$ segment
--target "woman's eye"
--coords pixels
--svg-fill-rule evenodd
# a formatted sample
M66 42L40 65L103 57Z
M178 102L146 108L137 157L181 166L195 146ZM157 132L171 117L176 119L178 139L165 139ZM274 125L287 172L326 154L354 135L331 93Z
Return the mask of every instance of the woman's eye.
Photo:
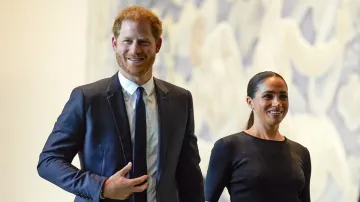
M270 99L273 97L271 94L267 94L263 96L263 98Z

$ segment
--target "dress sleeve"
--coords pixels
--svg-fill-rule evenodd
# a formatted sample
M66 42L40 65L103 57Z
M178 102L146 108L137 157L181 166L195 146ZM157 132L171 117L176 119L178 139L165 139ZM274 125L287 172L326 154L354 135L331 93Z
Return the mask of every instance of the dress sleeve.
M300 198L302 202L309 202L311 201L310 194L310 187L311 169L311 161L310 154L308 150L309 149L305 149L303 156L303 170L305 177L305 185L303 189L300 194Z
M205 181L205 200L211 202L217 202L219 199L226 185L229 183L232 171L231 162L231 155L229 145L226 145L224 140L220 139L215 143L213 148L211 152L211 155L207 173Z

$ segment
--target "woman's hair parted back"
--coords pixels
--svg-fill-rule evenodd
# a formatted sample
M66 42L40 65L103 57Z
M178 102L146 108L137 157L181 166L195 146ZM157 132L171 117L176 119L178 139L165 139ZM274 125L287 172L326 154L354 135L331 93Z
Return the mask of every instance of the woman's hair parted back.
M114 21L112 29L113 35L114 35L116 39L119 35L120 29L121 29L121 25L123 20L132 20L136 21L147 20L149 21L151 25L152 33L155 39L159 39L161 37L163 29L162 28L162 22L156 14L149 9L140 6L134 5L135 6L130 6L120 11L117 15Z
M254 98L256 93L258 90L258 86L265 81L265 79L272 77L278 77L282 79L285 83L286 85L286 82L283 77L279 74L271 71L266 71L258 73L251 78L248 84L247 89L247 96L251 98L252 99ZM250 129L253 126L254 122L254 114L253 110L252 110L249 118L247 124L246 129Z

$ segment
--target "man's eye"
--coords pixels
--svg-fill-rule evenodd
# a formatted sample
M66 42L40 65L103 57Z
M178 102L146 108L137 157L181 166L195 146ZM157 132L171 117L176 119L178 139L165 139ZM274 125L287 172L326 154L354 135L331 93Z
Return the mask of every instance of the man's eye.
M288 95L280 95L280 98L283 99L287 99L288 97Z

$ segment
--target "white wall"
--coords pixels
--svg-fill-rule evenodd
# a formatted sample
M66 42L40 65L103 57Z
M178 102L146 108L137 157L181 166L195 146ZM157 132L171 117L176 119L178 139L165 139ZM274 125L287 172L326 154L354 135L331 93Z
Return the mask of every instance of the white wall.
M0 0L0 6L0 121L0 189L1 201L22 202L36 202L49 201L54 202L73 201L73 196L40 178L37 173L36 167L39 154L54 123L69 95L72 88L78 85L83 84L85 80L87 14L87 0L73 0Z

